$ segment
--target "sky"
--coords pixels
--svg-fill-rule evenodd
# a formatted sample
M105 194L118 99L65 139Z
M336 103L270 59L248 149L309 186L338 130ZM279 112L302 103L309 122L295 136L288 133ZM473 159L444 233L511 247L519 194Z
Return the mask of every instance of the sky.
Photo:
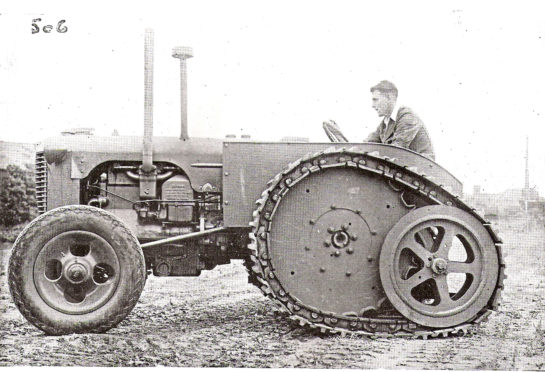
M331 118L336 121L350 140L360 143L381 121L372 107L369 88L385 78L395 83L399 90L398 103L412 108L426 124L434 145L437 161L464 183L464 192L471 193L475 184L488 193L524 187L524 161L526 136L530 147L530 185L545 195L545 148L542 144L545 104L545 18L541 2L403 1L253 1L60 2L46 1L24 3L4 1L0 7L0 141L39 142L68 128L93 127L95 135L110 135L115 128L121 135L143 135L144 29L153 28L155 36L154 69L154 135L180 136L179 62L171 56L173 46L192 46L194 57L188 60L188 119L190 136L223 138L228 134L250 134L253 140L277 140L289 136L308 137L311 141L328 142L320 123ZM31 33L32 19L41 18L40 27L66 20L67 33Z

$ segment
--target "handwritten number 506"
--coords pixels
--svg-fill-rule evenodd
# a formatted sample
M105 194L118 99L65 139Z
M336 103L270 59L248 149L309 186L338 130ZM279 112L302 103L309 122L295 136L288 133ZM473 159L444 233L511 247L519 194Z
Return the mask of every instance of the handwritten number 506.
M67 21L63 20L60 20L57 25L56 30L59 33L66 33L69 29L63 24ZM40 32L40 28L37 24L37 22L39 22L43 20L41 18L37 18L32 20L32 34L35 34ZM51 33L54 27L55 26L49 25L45 25L41 30L45 33Z

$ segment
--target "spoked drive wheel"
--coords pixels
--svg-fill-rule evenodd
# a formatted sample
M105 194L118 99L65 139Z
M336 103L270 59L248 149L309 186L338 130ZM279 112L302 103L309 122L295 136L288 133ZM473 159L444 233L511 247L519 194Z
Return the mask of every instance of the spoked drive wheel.
M437 328L449 327L470 321L486 306L493 294L498 280L499 261L494 242L488 232L476 218L458 208L437 205L419 208L403 217L386 236L380 255L380 275L383 287L391 303L401 314L420 325Z
M123 223L114 216L100 209L87 206L70 206L55 209L44 214L29 224L15 242L9 264L9 285L15 303L23 315L33 324L49 334L59 334L89 332L102 332L114 326L126 317L136 303L144 286L146 275L144 258L137 239Z

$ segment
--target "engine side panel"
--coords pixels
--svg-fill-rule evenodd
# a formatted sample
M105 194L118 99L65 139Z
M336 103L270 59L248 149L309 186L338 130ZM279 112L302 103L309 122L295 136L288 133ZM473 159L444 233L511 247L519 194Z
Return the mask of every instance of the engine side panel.
M421 155L409 150L393 146L373 143L360 143L336 145L329 143L282 143L260 142L238 142L225 142L223 148L223 198L224 226L229 227L247 227L252 218L252 214L255 209L255 202L266 187L268 181L286 168L289 163L293 162L309 153L314 153L334 146L338 148L356 147L367 152L377 151L382 155L397 158L400 164L417 167L421 171L435 178L436 183L451 187L453 193L462 195L462 183L438 164Z
M44 143L45 156L49 163L61 164L70 168L68 179L82 179L88 176L90 172L100 164L109 161L142 161L142 137L134 137L116 136L110 137L84 136L49 137ZM153 162L168 162L176 165L183 169L191 181L191 187L198 192L204 185L209 184L217 191L221 190L221 164L222 140L210 138L192 138L185 141L172 137L153 137ZM52 204L67 205L66 200L61 200ZM52 208L48 204L48 209Z

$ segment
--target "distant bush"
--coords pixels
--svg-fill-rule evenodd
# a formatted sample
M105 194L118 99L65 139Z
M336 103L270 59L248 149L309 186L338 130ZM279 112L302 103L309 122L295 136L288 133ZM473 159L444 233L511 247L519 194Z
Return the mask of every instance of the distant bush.
M35 185L32 172L28 170L24 170L15 165L8 165L5 173L0 176L0 224L6 227L17 225L28 221L34 218L37 214L36 208Z
M6 242L10 242L13 243L24 228L28 223L30 221L26 221L23 223L7 227L0 224L0 243Z

